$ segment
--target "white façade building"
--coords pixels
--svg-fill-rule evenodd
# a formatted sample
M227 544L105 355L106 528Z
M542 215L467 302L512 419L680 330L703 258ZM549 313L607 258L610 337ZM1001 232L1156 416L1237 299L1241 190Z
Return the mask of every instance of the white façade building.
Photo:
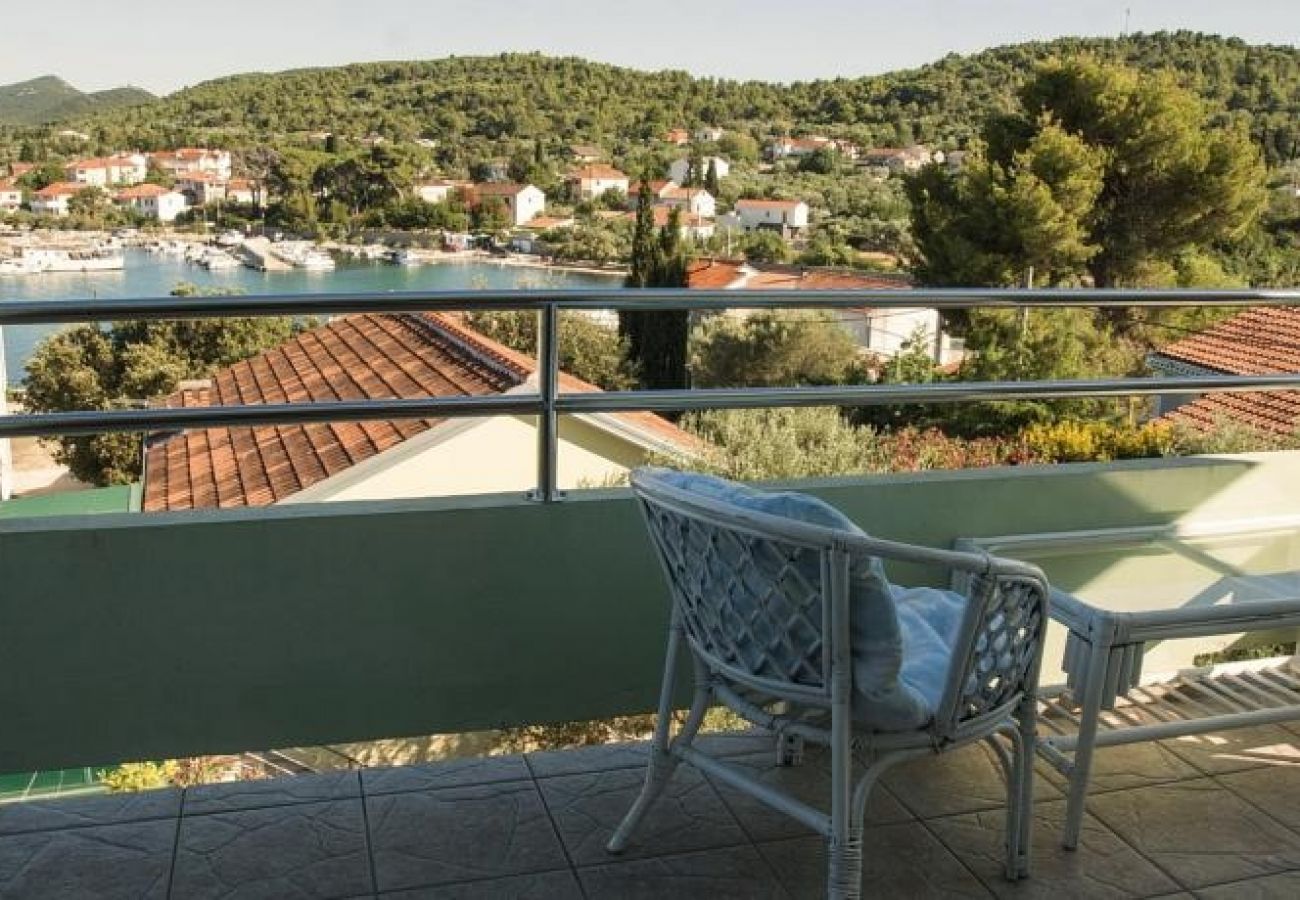
M787 236L798 234L809 226L809 206L802 201L750 199L742 199L735 202L734 213L740 227L746 231L765 229L776 230Z
M115 202L133 209L146 217L169 224L190 207L185 194L153 184L142 184L124 190L115 195Z
M702 169L699 173L699 178L703 179L707 173L711 162L715 167L719 179L728 177L730 172L730 165L728 161L720 157L714 156L708 156L701 159ZM688 179L691 162L689 158L680 158L671 163L669 169L669 179L679 184L684 184Z
M505 206L510 223L514 226L524 225L542 212L545 206L545 194L538 188L530 184L525 185L509 183L488 182L475 185L471 188L472 202L476 206L492 198L500 199Z

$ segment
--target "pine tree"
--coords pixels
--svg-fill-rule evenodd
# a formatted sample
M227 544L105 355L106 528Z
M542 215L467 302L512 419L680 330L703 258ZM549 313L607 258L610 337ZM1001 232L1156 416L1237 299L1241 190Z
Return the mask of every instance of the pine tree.
M705 179L705 187L708 192L716 198L719 194L720 188L720 182L716 162L716 158L710 158Z
M629 361L637 373L641 388L649 389L681 389L687 387L687 345L690 318L687 310L665 311L628 311L620 314L620 332L627 342ZM654 216L648 178L643 177L640 184L640 201L637 208L630 271L625 285L630 288L686 287L689 257L680 235L680 211L674 208L667 224L656 236L654 226Z

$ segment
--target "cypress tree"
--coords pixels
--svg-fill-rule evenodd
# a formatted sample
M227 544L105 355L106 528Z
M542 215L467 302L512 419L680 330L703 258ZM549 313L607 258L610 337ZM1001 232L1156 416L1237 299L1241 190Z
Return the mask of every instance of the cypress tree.
M716 164L716 158L710 158L705 181L705 186L707 191L716 198L719 194L720 186L719 177Z
M628 311L620 314L620 333L627 338L629 359L635 369L641 387L647 389L678 389L687 387L687 343L689 331L689 312L682 310L665 311ZM640 201L637 206L630 272L625 285L630 288L687 287L688 254L680 238L680 211L673 208L667 225L656 236L653 209L648 178L643 177L640 184Z

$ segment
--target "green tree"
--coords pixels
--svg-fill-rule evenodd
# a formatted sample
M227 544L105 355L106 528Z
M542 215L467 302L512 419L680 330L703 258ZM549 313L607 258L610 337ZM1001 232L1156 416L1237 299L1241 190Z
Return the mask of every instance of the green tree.
M132 407L172 392L181 380L207 377L217 370L284 342L294 331L290 319L239 318L214 320L117 322L106 328L96 324L85 324L53 334L39 346L27 364L26 403L35 412L102 410ZM128 483L140 476L141 438L133 433L59 437L54 456L80 480L98 485ZM203 293L191 285L180 285L172 293L179 297Z
M647 389L681 389L688 386L687 367L687 348L690 326L690 313L684 310L629 311L620 313L620 333L627 343L629 365L638 373L641 386ZM625 283L628 288L685 288L688 283L689 250L681 239L680 210L673 208L666 224L656 236L652 206L648 202L637 205L629 273ZM642 197L649 197L648 179L643 177L640 188Z
M627 369L625 358L627 345L616 330L603 326L579 311L561 312L558 327L560 366L562 370L606 390L624 390L632 387L635 381ZM466 319L474 329L522 353L532 356L537 354L538 314L529 311L471 312Z
M1265 201L1263 163L1242 127L1210 128L1204 104L1164 74L1147 74L1086 59L1042 64L1020 92L1022 113L991 118L984 128L984 147L976 147L963 171L953 177L932 166L909 182L907 189L913 215L913 232L921 257L917 275L930 284L1001 285L1020 283L1032 267L1041 283L1066 283L1085 274L1099 287L1139 284L1149 266L1192 249L1239 238L1258 216Z
M762 263L779 263L788 262L792 255L791 247L777 232L766 229L758 229L747 235L744 240L743 251L747 261Z
M68 208L70 213L93 219L100 218L107 205L107 198L103 190L95 186L88 186L82 189L68 199Z
M865 368L853 340L829 315L819 312L780 311L760 311L740 320L727 316L716 316L702 324L692 344L691 365L696 385L702 387L778 386L838 384L865 380Z
M719 194L721 189L716 157L710 157L704 183L705 188L710 194L716 198Z

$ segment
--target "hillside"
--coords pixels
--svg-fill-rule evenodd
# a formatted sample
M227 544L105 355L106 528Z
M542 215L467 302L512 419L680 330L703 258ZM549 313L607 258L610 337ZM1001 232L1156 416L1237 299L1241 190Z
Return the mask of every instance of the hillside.
M785 84L697 78L677 71L645 72L577 59L525 54L368 64L227 77L187 88L150 107L96 119L128 143L216 137L234 141L324 131L357 137L374 132L392 139L427 137L462 145L541 139L545 142L598 141L614 147L656 136L670 126L708 122L733 127L819 129L873 143L928 142L951 145L963 143L986 116L1008 106L1018 85L1038 60L1084 53L1150 70L1166 69L1205 99L1221 118L1245 117L1272 163L1300 155L1300 48L1250 45L1238 40L1178 31L1105 40L1072 38L1000 47L969 56L952 55L924 67L876 76ZM846 59L846 69L862 65Z
M89 93L82 92L57 76L43 76L29 81L0 86L0 124L21 125L40 125L83 116L91 113L140 105L155 100L153 95L139 88L124 87Z

